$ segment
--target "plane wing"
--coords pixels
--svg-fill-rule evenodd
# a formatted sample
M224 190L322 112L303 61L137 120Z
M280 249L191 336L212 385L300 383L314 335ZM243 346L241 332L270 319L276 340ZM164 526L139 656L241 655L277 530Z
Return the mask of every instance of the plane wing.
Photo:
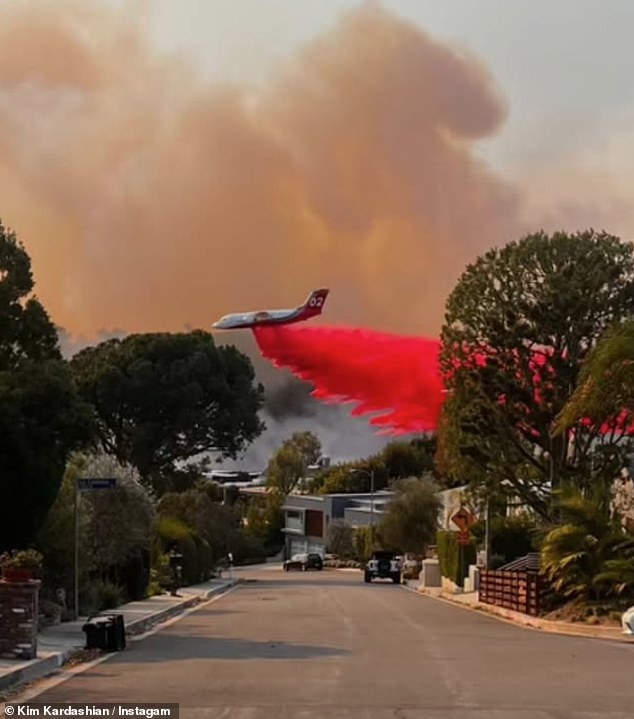
M230 314L223 317L211 326L215 329L227 330L236 329L242 329L263 326L280 325L293 323L306 320L321 314L324 304L329 293L328 289L313 290L303 304L293 309L269 310L262 310Z

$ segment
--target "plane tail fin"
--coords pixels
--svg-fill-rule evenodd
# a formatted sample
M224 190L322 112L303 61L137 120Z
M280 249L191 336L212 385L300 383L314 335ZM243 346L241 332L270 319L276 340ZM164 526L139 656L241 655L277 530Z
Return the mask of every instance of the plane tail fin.
M306 316L310 316L310 317L321 314L325 302L329 293L329 289L320 289L316 290L313 290L302 307Z

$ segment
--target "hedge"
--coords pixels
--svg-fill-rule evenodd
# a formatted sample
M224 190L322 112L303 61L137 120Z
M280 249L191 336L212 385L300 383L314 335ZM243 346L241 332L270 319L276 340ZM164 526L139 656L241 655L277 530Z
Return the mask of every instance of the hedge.
M197 546L190 530L184 523L174 517L160 516L157 523L157 533L161 541L164 551L168 552L176 547L183 556L182 565L182 576L184 584L197 584L201 573Z
M193 538L196 545L198 557L198 568L199 572L198 581L207 581L212 575L214 567L214 562L213 553L210 544L204 539L197 535L193 535Z
M445 531L439 531L437 534L437 549L441 576L445 577L449 579L459 586L463 586L463 578L468 575L468 568L470 564L475 564L476 558L476 545L472 538L470 545L461 546L457 543L457 532ZM461 549L462 551L462 562L461 559Z
M535 522L529 518L522 516L515 517L492 517L491 522L491 556L499 555L502 559L500 564L505 564L534 551L538 550L537 537ZM485 523L482 519L472 526L470 531L480 544L484 544L485 534Z

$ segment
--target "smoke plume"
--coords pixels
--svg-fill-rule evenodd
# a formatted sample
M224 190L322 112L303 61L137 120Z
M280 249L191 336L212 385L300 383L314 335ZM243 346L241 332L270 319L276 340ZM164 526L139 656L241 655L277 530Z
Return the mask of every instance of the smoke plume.
M395 331L437 333L445 298L466 263L484 249L508 239L516 222L516 193L473 157L472 143L497 131L505 112L487 73L477 62L437 42L420 29L371 4L342 14L336 27L290 59L270 85L256 91L238 86L210 86L186 60L162 54L148 41L142 17L129 10L108 10L84 0L3 4L0 41L0 217L20 235L32 257L38 294L56 322L70 333L91 336L108 327L127 332L169 331L208 326L220 313L293 304L318 285L332 288L328 314L339 321Z

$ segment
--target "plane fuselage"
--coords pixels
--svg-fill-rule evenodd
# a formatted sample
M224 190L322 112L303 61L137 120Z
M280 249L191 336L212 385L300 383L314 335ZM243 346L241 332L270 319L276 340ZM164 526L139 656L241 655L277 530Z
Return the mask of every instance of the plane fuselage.
M242 313L237 313L226 315L212 325L213 329L242 329L260 326L280 325L303 321L320 314L329 291L328 289L312 291L305 303L297 308L277 310L261 310Z

